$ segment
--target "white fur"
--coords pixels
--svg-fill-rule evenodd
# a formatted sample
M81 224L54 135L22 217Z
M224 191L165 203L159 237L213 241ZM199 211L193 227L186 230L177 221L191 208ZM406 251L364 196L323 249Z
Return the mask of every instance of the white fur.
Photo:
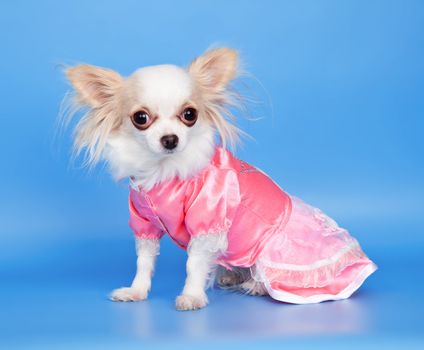
M138 301L146 299L151 287L151 278L153 274L156 257L159 253L159 240L153 239L148 239L136 238L137 266L137 270L136 275L132 283L131 287L124 287L114 290L111 294L110 298L114 301Z
M187 71L173 65L163 65L139 69L126 82L126 94L125 98L127 109L133 112L142 107L147 107L151 113L161 117L150 127L144 131L140 131L133 126L128 117L118 131L110 135L104 154L113 175L117 179L132 177L136 185L141 185L145 190L149 190L156 184L173 177L177 176L182 179L188 178L207 165L213 153L214 147L214 130L210 122L205 118L200 118L193 127L186 127L176 116L182 105L191 100L194 92L194 85ZM177 148L171 153L167 153L160 143L161 137L170 134L176 134L179 140Z
M238 66L237 51L226 48L212 49L194 60L186 70L170 64L141 68L126 79L112 70L86 65L82 65L67 69L66 74L77 92L75 101L77 107L88 107L88 112L77 125L74 145L78 152L86 148L88 155L88 164L94 164L101 157L106 160L115 179L130 177L134 186L140 185L146 192L163 181L176 177L185 180L196 174L210 162L215 148L215 132L219 133L223 146L227 141L231 144L237 140L239 130L225 118L230 114L227 108L233 96L228 89L228 83L237 76ZM189 244L187 266L187 279L182 293L175 301L178 310L191 310L204 307L208 301L205 291L217 258L227 250L227 232L208 234L193 238ZM152 276L159 245L158 240L137 239L137 272L131 286L113 290L111 299L117 301L133 301L146 299L150 290ZM147 111L153 122L147 129L141 130L133 125L131 117L140 110ZM189 127L180 120L181 112L188 106L196 109L198 113L197 123ZM172 134L178 136L178 146L171 151L161 144L161 137ZM68 121L76 109L72 109Z
M130 109L135 111L141 107L147 107L152 114L161 116L148 130L141 132L133 126L130 120L126 119L120 129L109 137L104 155L115 178L131 177L134 186L141 185L144 190L148 190L158 183L177 176L181 179L186 179L195 174L209 163L214 151L214 130L210 122L205 118L199 118L195 125L190 128L181 123L175 116L181 106L190 100L194 92L194 85L188 73L177 66L165 65L140 69L130 77L126 83L127 92L126 103L131 105ZM187 278L182 294L176 299L176 309L181 310L192 310L204 307L208 302L205 291L210 273L215 263L215 258L226 249L226 235L201 236L192 240L188 249ZM153 270L154 257L140 254L137 261L137 274L131 287L115 290L112 294L112 300L131 301L146 299L150 286L150 276ZM166 134L176 134L180 140L175 151L170 154L165 152L159 139Z
M128 122L119 134L111 136L106 147L104 157L107 159L111 172L116 180L128 177L132 177L134 185L141 185L143 189L147 190L151 189L154 185L174 177L178 177L181 179L186 179L195 174L208 164L214 152L214 133L212 127L205 122L200 120L189 130L185 132L190 132L190 136L184 147L171 154L164 153L160 155L152 151L148 147L145 137ZM180 138L183 133L176 130L173 131Z
M184 288L181 294L176 300L176 308L179 310L192 310L201 308L207 305L208 301L205 291L207 283L217 258L226 251L228 243L226 233L217 234L215 233L195 237L191 240L188 249L188 258L186 266L187 276Z

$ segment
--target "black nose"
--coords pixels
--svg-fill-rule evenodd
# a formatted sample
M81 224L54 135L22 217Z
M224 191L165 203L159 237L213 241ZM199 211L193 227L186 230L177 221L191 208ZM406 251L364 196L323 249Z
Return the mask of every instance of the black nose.
M175 148L177 148L176 147L178 143L178 139L177 135L173 134L169 135L166 135L164 136L160 139L161 143L165 149L171 150Z

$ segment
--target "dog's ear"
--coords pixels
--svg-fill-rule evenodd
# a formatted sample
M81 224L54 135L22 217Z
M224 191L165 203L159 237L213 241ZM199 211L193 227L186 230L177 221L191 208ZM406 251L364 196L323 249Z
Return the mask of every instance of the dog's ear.
M234 49L226 48L216 48L208 51L194 60L190 65L188 69L189 72L202 89L207 89L219 92L223 90L231 80L236 77L238 68L238 54Z
M89 65L78 65L78 66L67 68L65 72L69 80L77 93L78 99L81 104L84 104L92 108L97 108L102 106L109 102L122 86L123 82L123 78L119 74L112 70Z

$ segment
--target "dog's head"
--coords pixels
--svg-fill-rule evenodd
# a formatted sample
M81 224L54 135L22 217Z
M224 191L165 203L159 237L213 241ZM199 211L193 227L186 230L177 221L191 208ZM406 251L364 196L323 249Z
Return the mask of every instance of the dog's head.
M193 61L187 69L171 65L160 65L141 68L126 78L111 70L88 65L81 65L67 69L66 73L76 92L75 100L78 106L88 107L88 112L77 125L75 139L75 148L79 151L87 149L87 163L94 164L103 157L108 161L115 177L120 178L130 176L154 177L153 182L157 182L158 177L166 177L173 172L183 177L196 170L213 152L215 131L217 131L223 143L233 143L237 137L237 129L225 117L225 108L231 101L231 94L228 89L229 82L236 77L238 65L236 51L226 48L221 48L208 51Z

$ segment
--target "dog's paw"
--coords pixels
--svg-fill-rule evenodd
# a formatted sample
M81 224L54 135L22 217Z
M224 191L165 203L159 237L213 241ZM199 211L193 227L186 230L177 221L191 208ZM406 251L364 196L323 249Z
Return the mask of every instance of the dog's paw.
M242 277L238 274L234 273L226 273L218 278L217 282L220 287L233 287L242 283L243 281Z
M226 275L219 277L218 282L219 286L226 287L228 287L233 286L237 284L237 280L233 277L235 276Z
M119 288L112 291L110 295L110 299L113 301L139 301L147 299L148 293L147 291L138 288L128 287L122 287L124 288Z
M208 304L208 300L206 294L198 296L189 295L185 294L181 294L183 295L178 296L176 300L176 309L181 311L192 310L196 310L204 307Z
M251 279L244 282L239 286L241 290L245 293L249 295L256 296L261 296L268 295L268 293L263 283L258 282L253 279Z

